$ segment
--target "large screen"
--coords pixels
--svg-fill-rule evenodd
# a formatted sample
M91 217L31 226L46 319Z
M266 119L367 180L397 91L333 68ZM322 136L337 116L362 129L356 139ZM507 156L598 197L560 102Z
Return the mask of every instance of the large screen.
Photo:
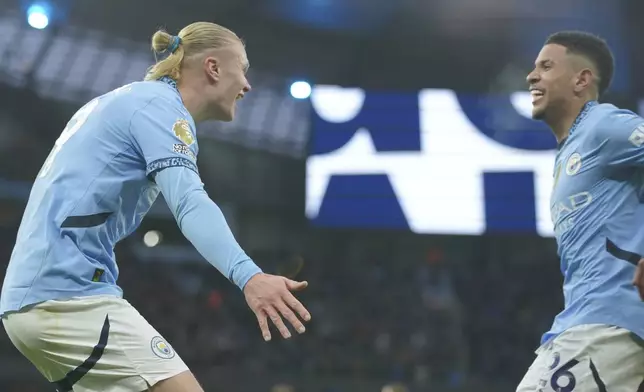
M460 94L450 90L427 89L416 93L386 93L328 86L315 86L312 95L312 132L307 163L306 215L314 225L326 227L400 229L429 234L535 233L548 237L553 235L549 204L556 147L554 136L545 124L531 119L531 97L526 91L502 96Z

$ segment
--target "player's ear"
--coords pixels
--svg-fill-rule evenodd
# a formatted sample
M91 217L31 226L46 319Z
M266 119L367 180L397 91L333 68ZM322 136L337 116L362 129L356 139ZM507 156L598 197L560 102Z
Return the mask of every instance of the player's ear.
M580 93L586 89L591 86L594 80L594 75L591 69L585 68L577 73L575 84L575 92Z
M220 67L220 63L216 57L208 56L204 60L204 65L205 71L209 79L214 82L218 82L220 78L221 71Z

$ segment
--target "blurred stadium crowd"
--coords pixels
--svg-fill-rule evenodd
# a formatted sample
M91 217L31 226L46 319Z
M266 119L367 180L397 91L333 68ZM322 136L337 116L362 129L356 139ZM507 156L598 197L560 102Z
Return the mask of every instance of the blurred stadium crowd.
M561 305L556 258L544 259L544 252L530 253L521 250L489 249L471 260L456 260L435 247L415 258L386 247L359 243L352 245L348 240L332 248L311 246L307 253L286 264L265 263L271 268L310 281L310 288L301 296L314 317L307 334L285 341L263 342L254 319L237 288L227 282L211 266L152 265L139 262L125 247L118 249L122 286L126 297L166 337L209 390L294 392L407 391L490 391L511 390L530 363L539 338ZM32 370L3 334L0 338L5 377L14 375L15 388L2 390L30 392L23 376ZM256 252L255 257L259 262L290 258L268 252ZM0 258L6 263L12 244L8 234L0 247ZM45 384L35 374L32 391L41 391ZM10 376L5 385L12 385Z

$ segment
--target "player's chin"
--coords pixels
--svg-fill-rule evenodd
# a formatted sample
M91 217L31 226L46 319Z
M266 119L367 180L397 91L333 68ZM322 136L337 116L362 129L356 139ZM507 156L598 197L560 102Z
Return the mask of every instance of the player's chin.
M236 108L232 107L230 109L226 110L221 110L218 114L216 119L219 121L224 122L229 122L233 121L235 114L235 109Z
M220 119L220 121L225 122L232 122L234 119L234 115L232 112L230 115L224 116Z
M535 120L541 120L544 118L545 112L545 107L544 107L540 105L534 105L532 111L532 118Z

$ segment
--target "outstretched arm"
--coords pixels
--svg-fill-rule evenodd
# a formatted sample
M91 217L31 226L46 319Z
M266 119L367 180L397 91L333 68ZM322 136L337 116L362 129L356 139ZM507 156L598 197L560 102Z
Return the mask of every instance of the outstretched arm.
M205 259L242 290L251 278L262 271L245 253L234 237L220 209L209 197L205 191L198 175L193 171L184 167L172 167L161 171L156 175L155 180L160 189L182 232Z

